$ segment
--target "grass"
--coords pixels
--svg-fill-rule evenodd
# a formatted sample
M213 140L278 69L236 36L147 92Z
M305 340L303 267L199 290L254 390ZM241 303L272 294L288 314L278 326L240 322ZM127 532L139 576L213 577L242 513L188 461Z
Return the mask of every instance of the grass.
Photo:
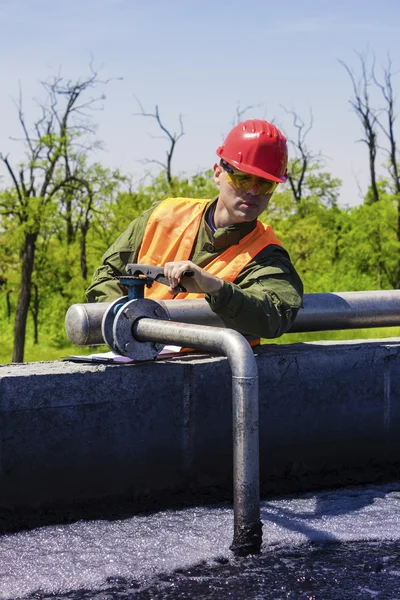
M330 340L334 341L345 340L392 338L400 337L400 327L389 327L387 328L363 329L316 332L291 334L286 334L279 339L267 340L262 340L262 343L272 344L290 344L302 342L311 342L325 340ZM54 341L50 337L43 334L38 345L33 344L32 336L30 330L28 332L25 348L25 362L37 362L58 360L70 354L79 355L86 355L95 352L105 352L109 350L106 346L87 347L75 346L67 343L60 345L56 345ZM12 331L10 327L5 331L0 331L0 364L8 364L11 362L12 350Z
M35 345L29 331L28 333L25 346L24 362L37 362L58 360L68 355L86 355L95 352L102 352L109 351L108 347L104 346L88 347L77 346L70 344L66 341L61 345L56 345L50 337L43 334L39 339L39 344ZM1 340L0 347L0 364L7 364L11 363L13 343L11 335L3 336L0 331Z
M396 338L400 337L400 327L387 327L385 328L374 328L356 329L329 331L311 332L303 333L285 334L280 338L273 340L267 340L263 339L261 343L270 343L287 344L303 342L325 341L358 340L388 338Z

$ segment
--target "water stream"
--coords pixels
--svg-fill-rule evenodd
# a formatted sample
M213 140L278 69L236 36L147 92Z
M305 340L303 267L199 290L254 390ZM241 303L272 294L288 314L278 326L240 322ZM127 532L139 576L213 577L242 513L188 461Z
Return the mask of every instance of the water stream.
M233 532L233 514L231 506L197 507L137 516L119 520L82 521L68 525L43 527L0 537L0 600L25 598L90 600L127 599L148 600L188 598L219 600L298 599L305 600L400 599L400 482L389 484L304 494L294 497L275 498L262 502L261 515L264 526L262 555L246 559L234 559L229 550Z

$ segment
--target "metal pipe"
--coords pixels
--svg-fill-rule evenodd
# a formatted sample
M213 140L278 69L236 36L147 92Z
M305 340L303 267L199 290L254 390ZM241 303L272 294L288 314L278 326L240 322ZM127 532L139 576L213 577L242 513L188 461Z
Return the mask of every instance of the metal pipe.
M67 336L71 343L78 345L101 345L105 343L102 333L102 323L104 315L113 303L111 302L101 302L97 303L89 303L75 304L70 306L66 314L65 325ZM213 312L205 299L195 299L191 300L181 300L177 301L171 300L161 300L155 301L165 309L168 319L173 321L215 326L220 327L224 327L223 321L217 314Z
M157 300L163 306L167 313L170 320L178 322L199 324L202 325L210 325L224 328L225 326L222 320L217 314L212 311L208 302L204 299L194 299L188 300L185 299L181 300Z
M345 292L308 294L304 295L304 308L299 311L296 319L289 332L290 333L332 330L338 330L395 326L400 326L400 290Z
M299 310L297 317L288 333L293 333L317 331L395 326L400 326L400 290L389 290L387 291L369 291L305 294L304 299L304 308ZM74 304L69 308L66 317L66 329L69 340L73 343L79 345L95 345L104 343L101 331L102 317L111 303ZM205 299L195 299L193 300L174 300L158 301L166 311L170 320L182 322L187 322L224 327L222 320L213 312Z
M246 555L260 551L262 539L262 524L260 520L259 475L259 459L258 384L257 368L254 355L246 339L236 331L224 328L221 319L213 313L205 300L159 301L171 321L155 319L140 313L131 328L132 336L140 342L151 342L183 345L201 350L217 352L227 356L232 372L233 429L234 533L231 549L237 555ZM304 298L304 308L300 310L290 332L315 331L369 327L400 326L400 290L386 291L307 294ZM70 307L66 319L66 329L70 341L79 345L102 344L101 323L110 303L79 304Z
M75 304L70 306L66 314L65 325L67 336L71 343L78 345L87 345L89 346L103 344L105 343L102 334L102 320L108 308L112 303L110 302L99 302L95 303Z
M228 359L232 372L233 432L234 534L231 549L238 557L260 552L262 538L262 524L260 520L259 459L259 430L258 377L256 361L252 350L245 338L239 333L233 330L208 326L174 322L148 318L141 318L134 323L132 334L139 341L182 345L202 350L211 351L225 355Z

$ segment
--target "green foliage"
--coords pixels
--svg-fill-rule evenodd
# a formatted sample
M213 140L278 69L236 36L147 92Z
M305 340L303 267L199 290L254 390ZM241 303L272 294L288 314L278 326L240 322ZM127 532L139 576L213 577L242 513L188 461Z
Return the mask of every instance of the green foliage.
M371 204L364 204L349 211L349 220L346 229L343 234L347 250L349 275L353 277L360 276L363 282L369 280L369 289L387 289L399 287L399 256L400 246L398 236L398 202L395 196L383 192L379 201Z
M277 339L268 339L262 340L262 343L271 344L315 343L322 341L337 341L374 339L386 339L392 337L400 337L400 327L388 327L386 328L363 329L324 331L320 332L288 333Z
M101 260L101 256L128 224L154 203L168 196L213 197L217 192L212 180L212 172L197 175L192 178L174 179L169 186L163 172L148 185L141 185L136 191L125 191L126 178L97 164L87 165L86 157L80 156L79 167L75 172L76 180L71 188L65 187L50 199L31 197L22 210L13 191L5 190L0 193L0 200L4 210L0 214L0 295L0 334L3 345L0 355L3 361L9 362L12 352L13 323L20 281L20 254L26 234L36 232L37 236L32 284L38 290L36 307L31 298L31 311L28 319L27 350L26 360L61 357L66 350L81 353L82 348L71 350L64 329L65 313L71 304L84 301L88 281L81 276L81 249L84 232L86 236L87 258L89 278ZM36 308L39 332L39 345L33 346L33 315ZM67 240L67 226L69 222L73 237ZM55 139L49 138L46 143L53 143Z
M272 198L268 211L264 217L273 227L278 237L289 251L294 265L302 277L306 292L316 292L336 289L332 280L334 273L338 250L340 246L340 222L344 213L336 207L340 181L336 179L332 179L329 173L325 173L314 166L307 173L304 180L302 199L297 202L287 183L280 192L279 188Z
M126 189L127 181L122 175L96 164L88 165L86 158L80 156L76 181L71 188L65 187L44 203L40 197L31 197L22 219L15 193L7 188L0 193L0 204L3 208L0 218L0 359L4 362L11 360L13 322L20 279L20 253L26 233L37 232L35 263L32 281L38 292L37 299L39 342L35 347L33 336L33 300L28 321L26 360L50 360L72 353L86 354L90 349L70 347L64 329L65 313L71 304L84 301L84 292L89 283L81 273L82 240L86 240L89 279L100 262L103 254L130 222L156 202L170 196L213 198L218 193L210 171L187 178L175 178L169 185L163 173L134 190ZM382 181L380 201L346 209L338 208L339 181L320 169L313 166L305 176L302 201L297 203L288 184L281 187L274 195L263 218L270 223L287 249L304 282L306 293L329 291L371 290L399 287L400 251L398 225L399 202ZM287 335L271 343L289 343L322 339L348 339L399 334L396 329ZM71 228L68 240L68 223Z

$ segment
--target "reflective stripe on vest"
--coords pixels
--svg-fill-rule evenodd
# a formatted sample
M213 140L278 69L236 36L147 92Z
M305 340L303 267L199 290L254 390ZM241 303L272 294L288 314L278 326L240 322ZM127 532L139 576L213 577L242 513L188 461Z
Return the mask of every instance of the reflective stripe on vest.
M156 266L163 266L167 262L189 260L204 211L211 200L182 198L167 198L152 213L145 229L143 241L138 256L138 263ZM234 282L237 277L243 269L262 249L271 244L282 246L275 234L270 226L257 221L256 227L238 243L229 247L204 267L207 272L224 280ZM145 288L145 297L160 300L171 299L171 295L165 285L155 282L151 288ZM204 293L181 293L176 295L174 299L191 299L204 297Z

